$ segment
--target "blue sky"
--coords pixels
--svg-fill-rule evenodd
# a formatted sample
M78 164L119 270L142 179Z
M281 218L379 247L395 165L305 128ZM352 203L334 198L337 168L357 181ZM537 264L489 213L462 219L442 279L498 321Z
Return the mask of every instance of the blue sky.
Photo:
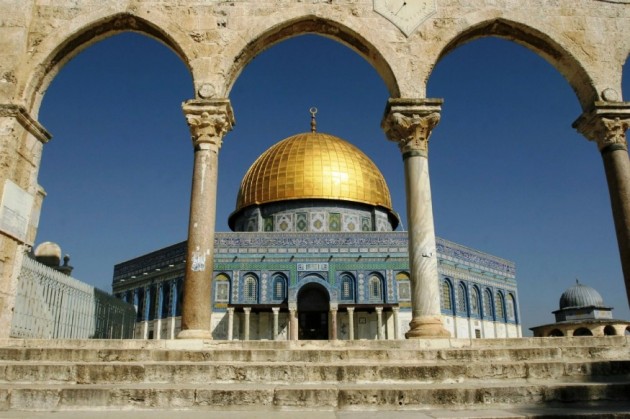
M599 290L606 303L614 307L615 317L630 319L603 167L597 148L570 127L581 111L571 87L551 65L525 48L501 39L486 38L464 45L445 57L436 67L428 85L428 96L445 98L441 121L430 141L430 166L436 232L439 236L516 262L523 329L552 321L560 294L577 279ZM46 191L36 244L55 240L70 255L75 277L110 292L113 264L186 239L193 151L180 103L193 97L192 79L185 65L165 46L144 36L128 33L108 38L85 50L64 67L46 92L38 120L54 135L44 151L39 181ZM241 178L258 155L283 138L309 129L309 107L318 106L318 130L340 136L361 148L378 165L388 182L395 208L405 221L403 167L398 147L386 139L379 125L389 93L375 70L351 49L319 36L303 36L280 43L259 55L242 73L230 94L236 118L236 128L226 136L220 156L216 230L228 232L227 217L233 211ZM624 80L630 85L630 65L624 66ZM624 97L630 97L630 87L624 85Z

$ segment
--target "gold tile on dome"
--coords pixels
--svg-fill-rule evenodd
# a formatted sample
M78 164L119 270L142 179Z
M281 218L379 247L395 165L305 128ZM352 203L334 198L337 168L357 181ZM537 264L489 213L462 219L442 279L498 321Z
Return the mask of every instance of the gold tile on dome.
M337 199L382 206L391 209L391 198L383 176L373 162L355 146L337 137L321 133L303 133L288 138L272 146L255 161L243 179L237 202L237 210L255 204L261 204L287 199Z

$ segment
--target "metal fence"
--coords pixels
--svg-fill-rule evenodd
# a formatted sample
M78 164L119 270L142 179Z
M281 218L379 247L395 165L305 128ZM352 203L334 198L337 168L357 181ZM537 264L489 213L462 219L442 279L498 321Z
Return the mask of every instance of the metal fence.
M15 307L10 336L21 338L64 339L114 339L133 338L133 333L136 313L133 306L122 301L105 292L59 272L25 256L19 276Z

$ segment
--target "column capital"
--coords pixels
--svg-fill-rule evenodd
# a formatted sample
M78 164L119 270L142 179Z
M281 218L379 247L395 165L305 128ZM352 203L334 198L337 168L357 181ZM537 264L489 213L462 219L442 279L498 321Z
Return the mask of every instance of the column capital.
M430 136L434 127L439 123L441 108L443 100L439 99L390 98L387 104L381 126L390 141L397 142L402 153L403 159L416 156L428 157L428 145Z
M234 313L234 309L235 311L234 307L228 307L227 310L228 313Z
M272 307L272 311L274 314L278 314L280 309L279 307Z
M392 307L392 311L396 313L400 311L400 308L398 307Z
M244 307L243 309L244 313L249 314L251 311L251 307Z
M232 107L229 99L194 99L183 103L182 108L191 132L192 139L195 149L202 148L208 148L218 152L222 144L224 135L231 130L235 123Z
M356 308L352 307L348 307L345 309L349 312L354 312L354 309Z
M380 306L376 306L378 307L375 307L375 311L378 313L382 313L383 309L384 308Z
M603 153L618 150L627 150L627 141L625 133L630 127L630 102L595 102L592 108L585 112L574 122L572 126L589 140L596 142L599 150Z

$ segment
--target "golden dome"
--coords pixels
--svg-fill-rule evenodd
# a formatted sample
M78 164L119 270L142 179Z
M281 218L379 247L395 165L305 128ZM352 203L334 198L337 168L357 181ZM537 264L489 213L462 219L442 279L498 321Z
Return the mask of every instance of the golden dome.
M261 155L252 165L241 182L235 213L248 206L288 200L309 199L325 199L349 201L387 208L389 213L393 213L390 194L384 178L374 163L358 148L338 137L322 133L309 132L295 135L285 139L274 145Z

